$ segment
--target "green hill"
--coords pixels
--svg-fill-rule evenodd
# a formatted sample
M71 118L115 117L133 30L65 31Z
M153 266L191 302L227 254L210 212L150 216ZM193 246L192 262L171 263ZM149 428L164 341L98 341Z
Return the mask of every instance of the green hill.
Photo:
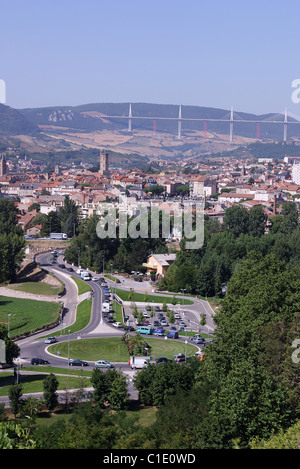
M36 124L31 121L24 115L20 112L10 107L0 103L0 135L16 135L21 134L34 135L39 133L39 129Z

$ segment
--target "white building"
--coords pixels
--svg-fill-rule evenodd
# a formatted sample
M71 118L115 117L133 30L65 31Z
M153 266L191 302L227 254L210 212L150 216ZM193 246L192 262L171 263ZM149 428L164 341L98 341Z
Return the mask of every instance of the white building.
M300 163L296 164L293 164L292 169L292 180L294 184L300 185Z

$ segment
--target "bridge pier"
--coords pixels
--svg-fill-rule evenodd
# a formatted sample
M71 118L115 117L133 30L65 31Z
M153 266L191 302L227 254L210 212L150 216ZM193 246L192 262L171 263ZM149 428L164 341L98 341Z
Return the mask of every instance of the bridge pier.
M233 107L231 107L230 122L230 143L234 142L233 141Z
M181 104L179 107L178 123L178 140L181 140L181 121L182 117L181 108Z

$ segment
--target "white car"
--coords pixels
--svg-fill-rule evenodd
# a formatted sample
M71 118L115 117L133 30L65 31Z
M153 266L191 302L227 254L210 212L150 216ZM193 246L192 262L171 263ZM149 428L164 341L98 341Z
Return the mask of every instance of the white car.
M96 282L97 280L98 282L98 278L94 276L94 278L93 276L91 280Z
M79 269L76 271L77 272L75 273L80 275L83 271L83 269Z
M116 322L112 324L114 325L113 326L117 328L122 328L123 326L121 322Z
M102 368L102 367L105 368L114 368L114 365L111 363L105 360L97 360L99 361L95 362L95 367Z
M57 341L58 340L54 337L48 337L47 339L46 337L45 343L48 344L56 343Z

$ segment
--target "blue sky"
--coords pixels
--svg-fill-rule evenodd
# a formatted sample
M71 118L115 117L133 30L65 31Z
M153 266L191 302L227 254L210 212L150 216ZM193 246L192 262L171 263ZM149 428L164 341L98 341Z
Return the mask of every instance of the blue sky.
M300 104L293 104L291 82L300 77L299 48L299 35L300 2L295 0L255 0L249 1L225 0L50 0L0 0L0 78L6 82L6 103L15 108L74 105L96 102L140 102L208 106L229 109L232 105L238 111L252 112L258 114L268 112L281 112L285 107L300 116Z

